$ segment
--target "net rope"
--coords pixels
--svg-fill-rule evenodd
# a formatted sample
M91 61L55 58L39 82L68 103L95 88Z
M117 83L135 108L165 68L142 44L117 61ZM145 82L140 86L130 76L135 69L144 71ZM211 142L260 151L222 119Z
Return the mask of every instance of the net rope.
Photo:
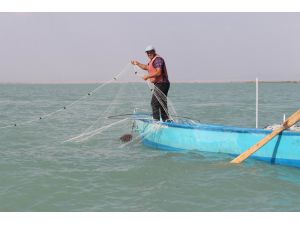
M86 94L82 96L76 100L67 105L64 106L64 107L51 112L43 115L42 116L38 116L35 118L24 122L12 123L12 124L0 127L0 129L4 129L18 126L30 124L37 122L43 119L52 117L52 116L57 114L68 109L72 106L87 98L93 94L97 92L105 86L113 82L118 80L120 77L124 75L126 70L129 68L130 64L131 63L129 63L125 65L125 66L121 71L121 72L116 75L111 79L97 86L97 87Z

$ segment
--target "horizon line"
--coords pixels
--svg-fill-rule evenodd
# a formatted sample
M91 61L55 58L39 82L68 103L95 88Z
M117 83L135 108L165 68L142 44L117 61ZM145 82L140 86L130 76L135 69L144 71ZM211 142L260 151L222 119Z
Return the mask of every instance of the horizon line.
M109 81L88 81L86 82L0 82L1 85L6 84L94 84L105 83ZM257 81L253 80L240 80L242 81L234 80L229 80L231 81L223 80L196 80L194 81L172 81L169 83L204 83L202 84L209 83L254 83ZM259 83L300 83L300 80L258 80ZM110 83L117 83L121 84L126 83L144 83L144 81L133 81L135 82L127 81L113 81Z

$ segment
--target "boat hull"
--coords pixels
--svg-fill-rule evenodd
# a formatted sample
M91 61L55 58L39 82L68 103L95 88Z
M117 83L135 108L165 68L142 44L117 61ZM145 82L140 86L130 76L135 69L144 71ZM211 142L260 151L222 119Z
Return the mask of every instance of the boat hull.
M272 132L270 130L235 127L227 126L202 124L198 123L194 124L168 123L156 122L150 119L137 119L135 121L137 130L141 136L144 145L154 148L171 151L196 150L208 152L225 153L235 156L240 154L245 151L259 141ZM251 156L251 158L255 158L261 160L274 164L279 164L291 166L300 167L300 133L298 132L284 131Z

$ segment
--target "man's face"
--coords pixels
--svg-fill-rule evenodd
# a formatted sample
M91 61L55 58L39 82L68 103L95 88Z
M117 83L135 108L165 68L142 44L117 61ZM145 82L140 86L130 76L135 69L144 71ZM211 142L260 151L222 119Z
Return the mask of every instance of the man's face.
M149 51L146 52L147 55L150 59L151 61L153 59L155 55L155 51L153 50Z

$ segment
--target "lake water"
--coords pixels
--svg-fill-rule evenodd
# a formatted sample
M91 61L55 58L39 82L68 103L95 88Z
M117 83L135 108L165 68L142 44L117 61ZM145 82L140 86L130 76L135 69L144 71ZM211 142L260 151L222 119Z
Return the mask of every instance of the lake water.
M106 119L107 116L132 113L134 108L141 108L150 111L150 104L151 93L144 83L114 83L105 86L89 96L90 91L96 88L97 84L24 85L0 84L0 127L14 126L0 129L0 211L168 211L296 211L300 211L300 169L269 164L251 159L238 166L229 164L232 156L192 151L182 153L168 152L147 148L137 141L125 146L118 138L131 131L131 120L119 123L81 142L65 141L79 135L91 126L90 131L118 121L117 119ZM169 96L178 115L190 117L204 123L221 124L245 127L255 127L255 83L239 83L191 84L177 83L171 85ZM259 91L259 127L281 122L284 113L288 116L299 108L300 83L261 83ZM44 118L44 116L59 109L61 110ZM83 95L84 98L72 104Z

